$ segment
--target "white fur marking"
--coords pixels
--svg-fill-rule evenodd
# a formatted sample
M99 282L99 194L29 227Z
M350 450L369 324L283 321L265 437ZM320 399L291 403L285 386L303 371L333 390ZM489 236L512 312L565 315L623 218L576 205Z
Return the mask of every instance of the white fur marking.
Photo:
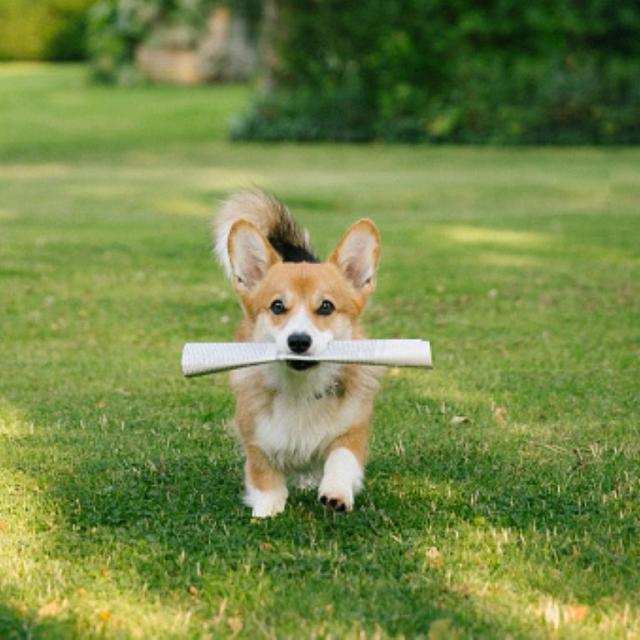
M324 468L324 474L319 489L319 496L324 496L328 499L337 499L343 502L347 510L351 510L353 506L354 496L362 487L363 469L354 454L348 448L340 447L331 452L326 461Z
M275 489L264 491L259 490L247 483L244 501L246 505L252 507L252 517L260 518L271 517L276 515L284 511L288 493L286 485Z
M308 470L317 463L333 440L354 424L361 410L361 403L356 399L350 399L338 404L333 397L316 398L316 393L322 393L335 378L338 365L326 363L301 374L287 369L282 365L266 365L267 377L273 376L272 382L283 390L275 395L270 413L256 416L256 426L254 442L270 459L275 465L284 470Z
M306 333L312 338L312 342L311 346L305 355L316 355L322 353L333 339L333 335L331 331L320 331L310 319L304 307L301 307L288 321L282 330L277 332L275 338L279 351L284 352L289 352L288 339L292 334L299 333Z

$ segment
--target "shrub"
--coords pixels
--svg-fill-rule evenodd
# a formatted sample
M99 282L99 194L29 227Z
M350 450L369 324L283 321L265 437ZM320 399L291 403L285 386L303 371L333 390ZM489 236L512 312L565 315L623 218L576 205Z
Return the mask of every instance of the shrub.
M179 39L179 44L185 46L194 45L205 30L207 20L213 8L218 5L229 5L235 11L243 12L249 19L249 25L255 24L259 12L260 0L101 0L92 9L89 16L89 52L94 76L101 81L129 84L140 80L134 66L134 56L137 45L150 39L162 38L166 41Z
M278 29L272 29L276 63L269 69L269 91L257 95L248 111L236 120L231 136L244 139L441 141L511 143L640 143L640 5L632 0L530 0L524 3L513 0L372 0L349 4L338 0L278 0Z
M86 14L88 9L96 0L0 0L0 60L76 60L86 58Z

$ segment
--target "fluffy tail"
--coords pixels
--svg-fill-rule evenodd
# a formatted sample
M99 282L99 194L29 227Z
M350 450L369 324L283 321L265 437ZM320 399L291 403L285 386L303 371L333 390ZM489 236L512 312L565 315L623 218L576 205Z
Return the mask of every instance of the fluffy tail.
M229 231L236 221L242 219L252 222L269 241L272 246L285 262L315 262L319 261L311 245L308 232L299 226L285 205L274 196L260 189L253 189L237 192L224 201L214 222L214 232L215 252L228 277L232 277L231 266L229 260L227 246Z

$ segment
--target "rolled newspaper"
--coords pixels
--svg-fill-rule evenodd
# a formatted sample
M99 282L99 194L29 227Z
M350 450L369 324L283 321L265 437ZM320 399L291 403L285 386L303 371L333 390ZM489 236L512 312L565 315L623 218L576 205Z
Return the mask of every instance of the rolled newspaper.
M391 339L389 340L369 340L335 341L329 344L322 354L310 356L279 352L275 343L185 343L182 355L182 372L188 378L233 369L281 361L297 360L302 361L347 363L401 367L432 367L430 342L418 339Z

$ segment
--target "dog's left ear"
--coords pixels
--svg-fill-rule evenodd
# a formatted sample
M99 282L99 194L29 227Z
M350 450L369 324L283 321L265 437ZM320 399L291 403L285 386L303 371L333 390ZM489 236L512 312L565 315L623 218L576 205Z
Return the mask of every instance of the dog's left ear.
M375 286L375 276L380 253L380 235L374 223L369 219L362 219L351 226L329 258L329 262L335 263L355 289L366 296L372 292Z

